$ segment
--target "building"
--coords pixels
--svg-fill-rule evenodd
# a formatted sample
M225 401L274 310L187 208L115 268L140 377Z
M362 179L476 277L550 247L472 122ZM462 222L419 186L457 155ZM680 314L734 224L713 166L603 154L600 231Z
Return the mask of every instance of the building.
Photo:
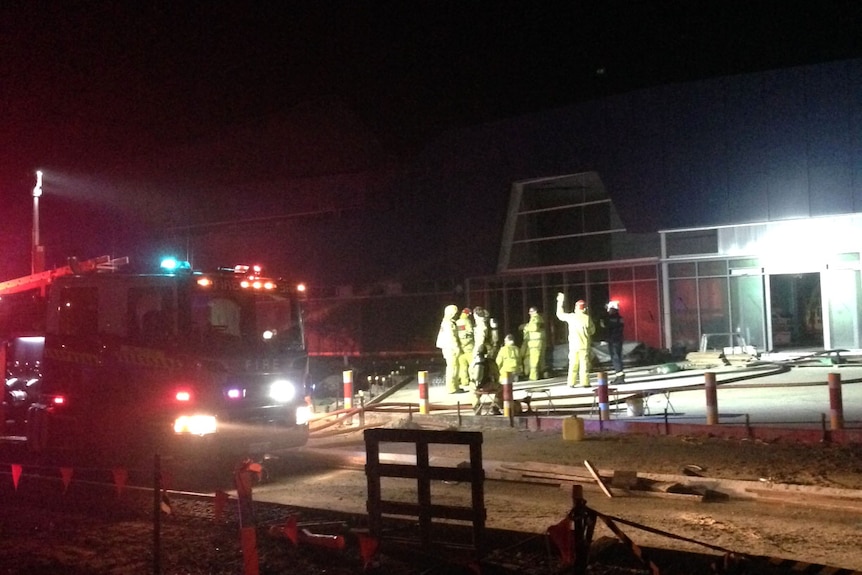
M849 60L647 89L475 129L438 144L437 154L455 163L440 168L441 180L428 185L448 191L450 201L478 196L473 189L477 182L506 188L509 195L496 269L469 279L469 303L495 309L509 332L526 318L529 305L536 305L552 315L557 290L585 300L596 314L609 299L618 299L627 322L627 338L680 352L698 349L703 334L738 334L762 351L789 348L860 348L860 259L862 236L862 60ZM493 256L473 254L474 269ZM468 218L455 219L454 227L469 227ZM564 341L565 333L553 333L554 342ZM478 210L468 199L467 214Z
M197 255L218 245L240 247L246 252L274 246L288 269L301 269L309 262L326 261L340 279L310 293L312 351L355 354L402 350L431 352L441 310L446 303L487 307L501 323L502 333L516 333L534 304L551 319L558 290L585 300L596 315L609 299L618 299L627 322L627 338L680 354L697 349L704 334L736 334L762 351L789 348L861 348L862 329L859 325L862 203L862 60L854 59L640 89L517 118L452 131L428 144L412 163L386 176L384 186L363 183L366 199L385 187L386 203L364 200L332 217L281 217L284 207L265 211L283 221L281 229L264 220L266 234L222 234L216 229L200 240L180 238ZM352 190L350 182L335 187L317 177L314 182L339 197ZM562 323L548 320L552 344L565 341ZM346 285L361 272L363 285ZM290 185L308 186L294 177ZM381 181L373 174L362 182Z

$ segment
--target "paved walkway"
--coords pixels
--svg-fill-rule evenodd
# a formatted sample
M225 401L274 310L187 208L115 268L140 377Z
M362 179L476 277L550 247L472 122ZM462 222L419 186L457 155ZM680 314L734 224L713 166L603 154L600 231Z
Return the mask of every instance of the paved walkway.
M745 367L728 367L709 370L716 375L719 421L723 423L744 423L747 415L751 424L802 424L821 425L823 418L829 423L831 414L828 380L830 372L840 374L844 420L848 427L862 427L862 364L808 366L794 366L786 363L764 364ZM661 366L627 371L625 384L609 385L612 418L628 418L640 420L665 419L665 413L676 422L699 423L705 421L707 412L704 385L705 370L684 370L673 373L659 373ZM515 382L512 394L518 401L530 394L533 408L541 414L562 416L576 413L580 416L598 418L595 400L598 374L592 373L592 388L569 388L564 377L555 377L538 381ZM435 374L429 374L430 385L429 396L434 414L443 408L456 409L458 404L471 415L469 393L448 394ZM419 403L417 380L412 379L401 389L387 398L388 402ZM635 397L646 397L641 410Z

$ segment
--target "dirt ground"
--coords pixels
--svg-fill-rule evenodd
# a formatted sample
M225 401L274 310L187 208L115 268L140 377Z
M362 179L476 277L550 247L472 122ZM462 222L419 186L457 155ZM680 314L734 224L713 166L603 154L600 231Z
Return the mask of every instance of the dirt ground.
M600 513L643 526L647 529L616 523L637 545L721 554L729 552L862 570L862 549L858 545L862 530L862 446L776 443L697 437L591 434L581 441L565 441L559 432L536 432L486 427L483 431L483 457L485 461L553 463L583 470L586 459L597 469L683 476L688 465L707 478L751 481L764 486L782 484L806 486L799 495L763 502L732 497L724 501L694 502L685 498L656 498L637 495L608 497L595 485L585 484L584 496L589 506ZM571 484L560 486L504 481L486 481L485 498L489 527L542 534L571 508ZM367 489L363 472L342 469L307 475L297 471L281 486L263 486L259 498L289 502L301 499L311 506L364 512ZM441 484L432 486L432 502L468 506L469 490L465 486ZM355 433L340 438L312 440L310 450L334 448L340 451L362 450L361 437ZM415 485L410 481L393 479L383 485L385 499L415 501ZM433 446L430 457L468 459L463 446ZM615 536L600 520L595 536ZM856 497L851 506L841 499L840 494Z
M722 556L729 552L752 557L766 556L862 571L862 514L857 498L851 505L834 496L786 498L771 502L731 499L707 502L636 495L608 497L594 485L585 484L584 495L590 508L610 518L638 546L656 549L683 550ZM585 459L601 470L619 470L680 475L686 466L697 466L705 477L754 481L763 484L791 484L808 486L811 491L842 489L858 497L862 486L862 446L788 444L692 437L590 434L582 441L564 441L559 433L520 431L504 428L466 428L483 431L483 458L485 462L543 462L583 469ZM106 507L93 518L70 506L81 492L73 482L67 494L58 495L56 485L48 492L67 512L58 513L32 507L22 496L32 484L25 476L16 490L7 476L0 484L0 575L64 573L89 574L152 573L152 525L134 512L116 515L116 501L129 501L108 491L98 502L83 498L78 505ZM353 432L328 439L313 439L307 448L297 451L272 468L272 475L254 487L254 499L259 504L261 573L361 573L354 544L345 551L312 553L266 536L266 524L284 519L264 514L266 502L365 514L368 484L362 470L321 465L319 452L362 453L362 433ZM236 524L228 521L215 525L206 513L190 512L175 504L174 514L163 517L163 573L227 574L243 572L243 556L237 541ZM487 480L484 499L489 529L512 530L541 538L549 527L563 519L571 508L571 486ZM469 486L436 481L432 487L432 502L447 505L469 505ZM415 501L416 482L392 479L383 485L385 499ZM431 458L467 459L462 447L432 446ZM608 527L601 521L597 522L595 541L615 537ZM531 560L515 548L506 551L512 562ZM644 570L589 572L594 573L640 573ZM387 573L398 573L394 566L385 568Z

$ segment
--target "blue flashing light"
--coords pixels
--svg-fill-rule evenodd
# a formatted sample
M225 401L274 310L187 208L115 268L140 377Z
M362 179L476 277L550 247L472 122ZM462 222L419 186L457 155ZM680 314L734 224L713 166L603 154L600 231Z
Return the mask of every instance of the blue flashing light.
M164 270L170 272L178 271L183 270L190 270L191 268L189 262L179 260L173 257L167 257L162 259L160 266Z

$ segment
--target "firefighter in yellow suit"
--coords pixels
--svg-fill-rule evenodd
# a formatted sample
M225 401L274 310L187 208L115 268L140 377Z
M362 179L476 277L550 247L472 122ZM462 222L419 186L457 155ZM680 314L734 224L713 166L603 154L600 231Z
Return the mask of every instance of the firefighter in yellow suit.
M458 372L459 384L462 391L473 391L474 388L471 382L471 367L474 357L474 328L472 316L472 311L468 308L464 308L455 323L458 338L460 346L460 350L458 358Z
M515 344L512 334L507 334L504 339L504 344L499 351L496 358L496 362L501 380L507 373L511 374L513 381L517 381L518 376L521 372L521 354L519 349Z
M460 355L460 341L458 337L455 317L458 312L458 307L455 305L448 305L444 308L444 312L437 338L436 346L440 349L446 364L445 380L446 388L448 393L456 393L460 392L458 380L458 363Z
M581 300L576 301L573 312L564 312L565 297L564 293L558 293L556 315L559 320L568 324L569 359L568 384L572 388L578 385L589 387L589 356L592 336L595 332L595 325L586 311L585 302Z
M518 381L518 377L521 372L522 362L521 352L519 348L515 343L514 337L510 334L507 334L504 339L504 343L497 353L495 360L499 377L498 382L494 388L495 393L495 407L501 410L503 398L503 384L507 377L510 377L512 383ZM521 413L520 402L514 402L513 407L514 415L518 415ZM496 409L491 412L495 413Z
M545 331L544 320L536 307L529 307L529 319L527 323L523 325L523 342L521 350L524 365L523 372L529 379L534 381L544 377L545 367L544 368L545 345Z

